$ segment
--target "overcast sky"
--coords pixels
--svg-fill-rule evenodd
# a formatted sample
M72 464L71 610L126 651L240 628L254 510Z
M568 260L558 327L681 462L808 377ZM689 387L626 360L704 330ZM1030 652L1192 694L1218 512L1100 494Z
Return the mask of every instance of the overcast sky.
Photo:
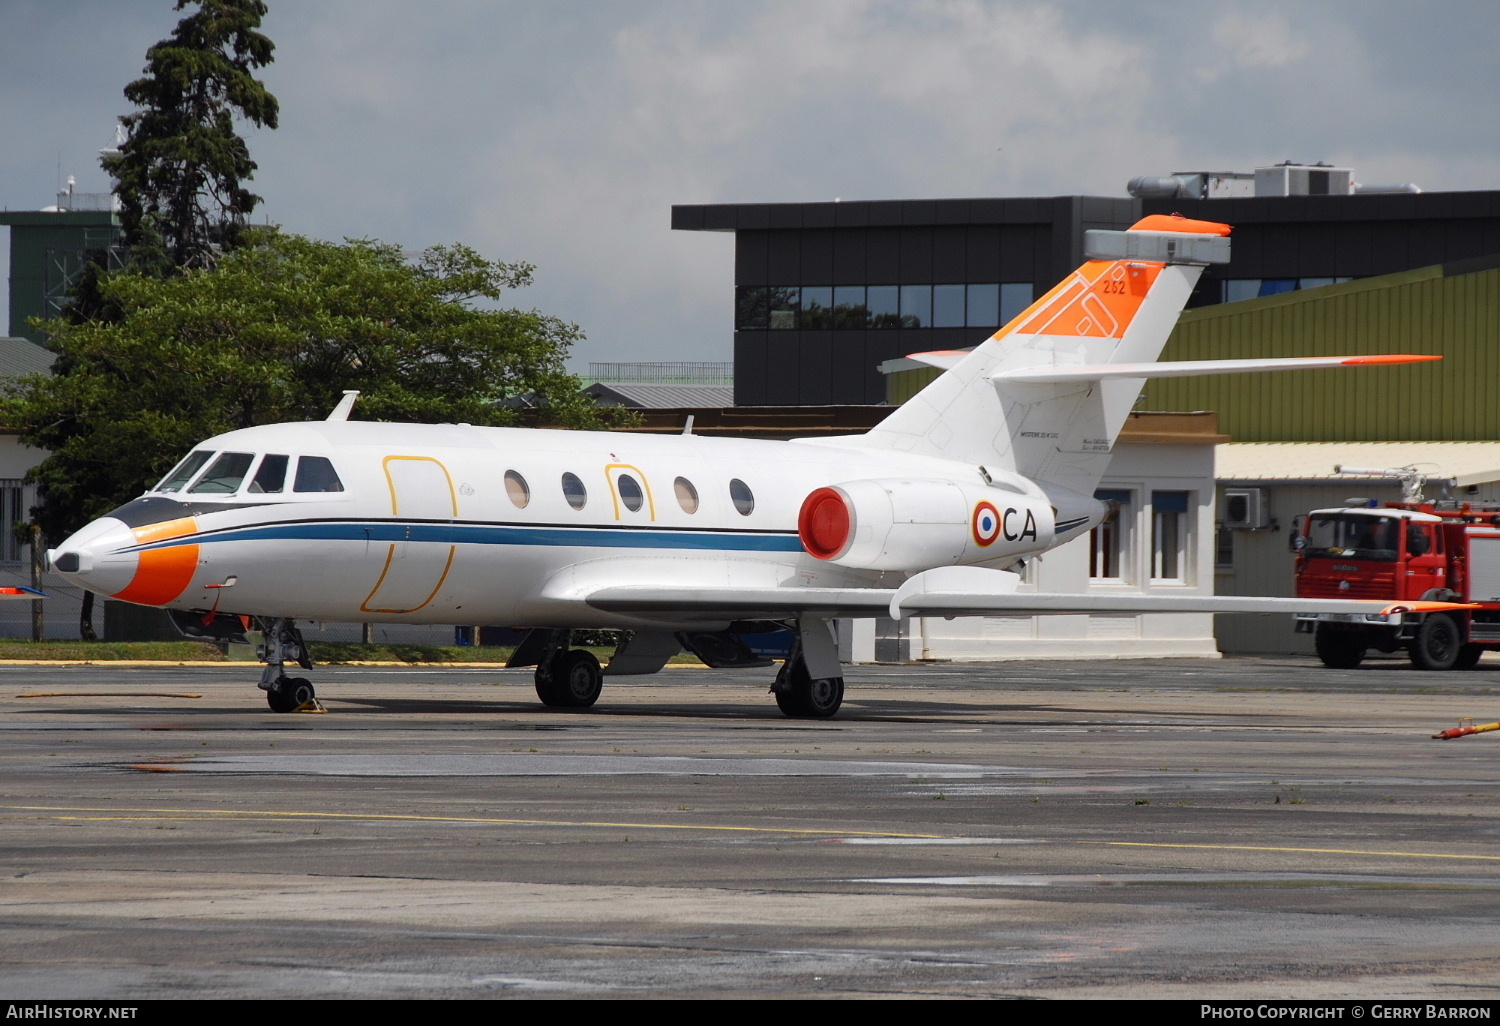
M493 258L535 262L538 283L512 299L580 324L587 336L571 361L731 359L732 236L669 230L672 203L1125 193L1130 177L1189 169L1241 170L1289 159L1350 165L1361 182L1415 182L1425 190L1500 189L1500 2L1447 0L1026 2L959 0L732 2L581 0L272 0L263 30L276 44L275 61L261 76L282 105L280 130L248 133L262 207L256 217L317 238L376 237L411 249L461 240ZM84 192L109 188L96 157L129 107L120 90L143 69L145 51L178 22L171 0L0 0L0 208L41 209L70 173Z

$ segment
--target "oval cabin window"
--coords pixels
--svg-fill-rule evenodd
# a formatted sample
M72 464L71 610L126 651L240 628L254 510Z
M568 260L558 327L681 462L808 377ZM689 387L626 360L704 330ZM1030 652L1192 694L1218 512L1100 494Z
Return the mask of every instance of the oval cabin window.
M583 510L587 500L587 492L582 482L574 473L563 473L561 481L564 495L569 505L576 510Z
M754 499L750 488L742 481L734 478L730 483L730 492L732 501L736 510L742 515L748 516L754 510Z
M621 501L630 512L637 512L642 508L644 501L644 494L640 485L635 478L628 474L621 474L616 481L618 491Z
M674 482L674 490L676 498L683 511L689 514L695 514L699 507L699 497L695 487L690 481L682 477L677 477Z
M504 476L504 481L506 492L511 502L518 508L525 508L529 503L530 496L529 487L523 476L514 470L508 470Z

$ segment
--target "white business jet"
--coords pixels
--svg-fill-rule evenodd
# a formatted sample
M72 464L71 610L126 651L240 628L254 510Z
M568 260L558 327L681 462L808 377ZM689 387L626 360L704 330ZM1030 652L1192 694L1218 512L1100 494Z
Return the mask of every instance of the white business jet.
M795 631L790 653L771 686L779 707L791 717L829 717L838 710L845 692L832 621L840 617L1120 611L1325 612L1399 617L1402 608L1357 601L1017 593L1020 561L1083 536L1109 513L1092 495L1145 378L1424 360L1421 355L1154 363L1204 266L1229 259L1228 225L1154 214L1123 232L1088 232L1086 263L974 351L919 355L946 372L870 432L857 436L779 441L351 421L352 392L324 422L269 425L221 434L202 443L148 493L83 528L50 553L52 568L81 587L127 602L167 608L188 635L240 639L252 624L263 629L261 685L274 711L299 709L315 697L311 682L285 673L287 663L311 666L296 620L519 625L531 628L510 664L536 667L536 691L548 706L587 707L596 702L604 675L654 673L685 646L713 666L754 663L738 632L776 625ZM569 643L572 630L599 628L632 631L603 671L592 654Z

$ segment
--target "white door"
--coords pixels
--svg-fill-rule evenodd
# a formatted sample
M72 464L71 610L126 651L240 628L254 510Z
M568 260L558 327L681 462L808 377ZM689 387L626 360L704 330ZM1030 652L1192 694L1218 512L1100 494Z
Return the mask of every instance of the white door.
M386 550L375 585L361 606L363 612L394 614L414 612L428 605L436 595L451 568L456 548L451 542L452 521L458 514L457 492L443 463L430 457L389 456L383 462L391 494L391 517Z

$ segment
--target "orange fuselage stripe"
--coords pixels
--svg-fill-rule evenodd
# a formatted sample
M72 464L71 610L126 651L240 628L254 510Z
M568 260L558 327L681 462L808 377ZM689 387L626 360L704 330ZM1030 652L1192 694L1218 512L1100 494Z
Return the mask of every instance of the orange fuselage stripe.
M194 544L142 551L138 555L137 570L126 588L112 596L116 599L144 605L163 605L179 597L192 581L199 559L199 546ZM144 544L189 535L197 530L195 518L187 517L137 528L133 532L138 543Z

